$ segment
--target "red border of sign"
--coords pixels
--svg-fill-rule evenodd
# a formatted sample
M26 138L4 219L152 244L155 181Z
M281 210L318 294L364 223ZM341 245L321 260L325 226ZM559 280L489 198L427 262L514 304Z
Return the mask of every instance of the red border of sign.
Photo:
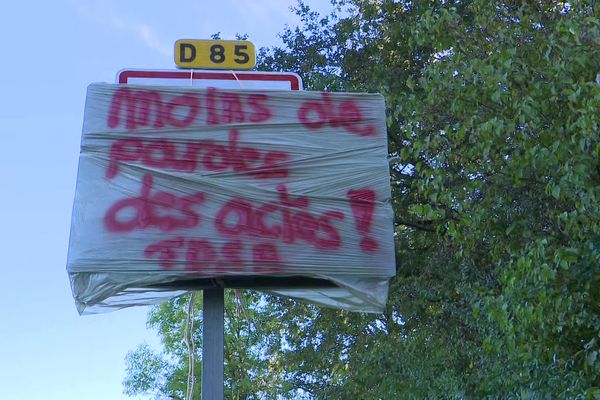
M297 74L289 72L261 72L233 71L181 70L132 70L126 69L120 71L117 75L117 82L121 84L127 84L130 78L153 78L176 79L199 79L238 80L243 81L247 80L258 81L282 81L290 83L291 90L302 90L302 80Z

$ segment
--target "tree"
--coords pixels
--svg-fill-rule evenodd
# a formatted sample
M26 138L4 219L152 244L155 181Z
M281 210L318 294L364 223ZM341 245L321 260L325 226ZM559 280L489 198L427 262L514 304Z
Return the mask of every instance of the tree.
M201 357L190 357L190 354L198 355L202 346L202 297L189 294L177 298L153 308L148 317L148 327L157 331L164 347L163 352L156 352L144 343L126 356L127 372L124 384L126 395L150 395L158 399L188 399L191 393L194 399L200 399L201 389ZM281 374L282 367L277 360L262 350L273 345L272 340L277 340L278 324L265 312L262 298L258 292L227 290L225 298L225 397L234 400L249 399L274 398L275 394L284 391L294 391L286 386ZM195 378L195 386L190 390L190 376Z
M392 283L387 311L381 315L362 315L304 305L284 299L257 300L254 317L271 326L247 358L261 372L261 357L272 361L273 391L260 394L264 398L344 399L449 398L600 398L600 86L594 81L600 70L600 13L594 1L442 1L342 0L333 2L338 14L321 17L300 2L297 9L302 26L287 28L282 35L284 47L260 51L261 69L297 71L311 90L377 91L386 95L390 158L396 228L398 272ZM162 366L160 359L145 357L147 366Z

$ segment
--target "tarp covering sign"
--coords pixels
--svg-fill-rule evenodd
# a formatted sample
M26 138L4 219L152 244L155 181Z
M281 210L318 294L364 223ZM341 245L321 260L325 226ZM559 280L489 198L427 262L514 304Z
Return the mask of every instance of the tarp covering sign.
M324 305L360 311L381 311L386 303L389 278L396 274L384 107L381 95L340 93L235 91L154 86L92 84L88 88L67 267L78 312L95 312L135 305L151 304L179 294L185 289L211 282L235 288L246 285Z

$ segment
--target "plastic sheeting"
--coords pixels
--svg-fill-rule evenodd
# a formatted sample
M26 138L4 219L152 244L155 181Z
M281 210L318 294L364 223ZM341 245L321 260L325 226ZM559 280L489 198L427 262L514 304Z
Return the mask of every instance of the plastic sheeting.
M153 86L93 84L88 87L67 266L77 310L81 313L101 312L136 305L152 304L182 294L182 290L214 285L229 287L252 287L322 305L356 311L377 312L385 307L389 279L396 273L384 103L381 95L367 94L272 91L239 91Z

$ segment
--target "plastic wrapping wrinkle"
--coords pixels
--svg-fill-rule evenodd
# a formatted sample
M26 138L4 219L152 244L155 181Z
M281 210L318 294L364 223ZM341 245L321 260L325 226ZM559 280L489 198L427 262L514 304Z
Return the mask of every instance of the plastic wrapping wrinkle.
M183 293L181 289L206 284L215 277L227 287L249 283L266 291L322 305L355 311L380 312L386 304L389 279L396 273L384 103L381 95L365 94L271 91L240 91L154 86L91 84L87 93L67 266L76 305L80 313L99 312L137 305L153 304Z

